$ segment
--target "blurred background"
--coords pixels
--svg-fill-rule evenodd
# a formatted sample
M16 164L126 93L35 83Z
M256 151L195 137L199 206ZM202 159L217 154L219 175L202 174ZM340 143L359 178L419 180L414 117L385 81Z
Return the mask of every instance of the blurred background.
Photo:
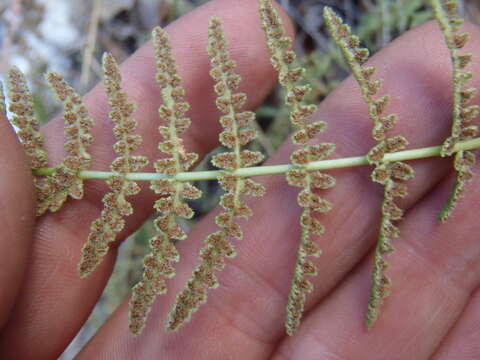
M151 29L158 24L164 26L208 0L0 0L0 79L4 79L10 65L16 65L25 73L34 96L35 109L41 121L45 122L61 110L47 88L43 75L47 71L56 71L62 73L70 84L83 94L101 79L101 57L104 51L111 52L120 63L150 38ZM299 55L299 60L307 70L306 77L314 88L308 101L319 102L347 76L348 72L340 53L327 36L321 13L325 5L331 6L345 18L373 54L402 33L431 18L431 11L426 0L277 0L288 12L296 24L297 32L296 50ZM139 279L142 269L142 259L148 249L148 240L153 232L151 221L147 221L142 228L123 243L114 272L105 291L88 321L60 359L72 359L110 314L128 295L131 288ZM290 129L287 110L283 104L281 90L274 89L263 106L257 110L257 127L260 136L252 147L269 155L279 147L288 136ZM215 206L221 193L215 181L195 184L203 190L205 195L202 200L192 203L197 215L193 220L182 224L187 228ZM476 0L459 0L461 15L472 22L480 24L480 2ZM213 169L209 161L211 156L222 149L216 149L198 166L199 170Z

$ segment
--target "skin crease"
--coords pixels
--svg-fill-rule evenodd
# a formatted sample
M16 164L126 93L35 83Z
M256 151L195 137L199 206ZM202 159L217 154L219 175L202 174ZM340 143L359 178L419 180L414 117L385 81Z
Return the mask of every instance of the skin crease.
M177 293L197 263L197 253L207 235L216 230L212 213L192 229L188 240L178 244L182 259L175 279L169 282L169 292L157 300L142 336L134 337L128 333L126 302L119 308L78 357L82 359L190 359L436 359L480 359L478 327L480 273L474 271L480 264L480 247L476 238L480 225L472 215L478 212L479 185L478 175L447 225L438 223L435 217L451 189L450 159L427 159L414 162L416 177L409 182L409 195L400 205L409 211L401 225L402 236L393 243L397 250L390 258L389 274L393 280L392 292L374 329L368 332L364 327L371 263L371 247L375 244L382 188L370 181L368 167L330 171L337 179L337 187L324 193L335 209L321 219L328 232L317 240L324 253L318 261L319 275L312 279L316 290L308 299L302 326L292 338L285 337L283 327L284 311L298 240L298 206L293 206L298 189L289 187L282 176L259 178L267 186L267 196L249 202L256 216L244 224L244 240L236 243L238 254L219 275L221 288L209 292L209 300L178 333L165 333L163 323ZM0 359L50 359L58 357L86 319L106 284L114 261L114 250L92 276L81 281L76 274L76 264L91 221L98 216L101 196L106 189L102 182L88 181L86 200L69 203L58 213L39 218L33 237L31 178L12 131L0 131L1 144L16 161L2 158L2 170L12 176L2 176L2 209L10 209L6 217L16 236L0 237L1 245L15 237L17 247L1 253L18 252L17 265L7 277L20 280L22 265L28 268L20 291L11 287L1 295L0 315L6 318L12 299L18 298L0 337ZM168 27L192 108L193 125L187 136L187 148L203 154L217 144L218 126L213 94L204 90L212 87L205 51L208 16L216 15L224 19L227 35L244 81L241 89L250 96L249 108L258 105L274 81L257 16L257 0L214 0ZM449 132L451 79L449 57L437 24L428 23L404 35L372 58L370 64L377 66L377 76L386 80L381 92L393 96L387 111L397 113L401 119L391 134L403 134L410 142L410 148L440 144ZM318 140L338 143L336 157L362 155L375 143L370 138L371 123L356 83L349 77L321 104L315 117L329 122L329 128ZM146 44L121 67L131 100L143 100L136 116L145 142L140 151L151 159L158 157L156 145L159 139L150 122L157 124L158 90L152 76L154 72L151 46ZM106 169L113 156L111 126L106 116L108 109L100 86L86 98L96 122L93 169ZM150 212L154 194L145 190L135 200L136 213L128 219L128 228L120 238L134 231ZM44 129L53 164L62 157L62 120L56 119ZM293 147L288 141L267 163L272 164L286 163ZM480 46L479 28L467 26L472 38L465 50L477 53ZM29 241L33 244L29 259L25 245ZM471 69L480 74L480 67L475 61ZM480 82L475 80L470 84L480 88Z

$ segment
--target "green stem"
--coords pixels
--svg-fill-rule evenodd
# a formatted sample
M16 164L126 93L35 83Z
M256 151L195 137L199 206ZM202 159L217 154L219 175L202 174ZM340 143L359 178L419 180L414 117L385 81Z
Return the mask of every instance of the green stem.
M344 158L318 161L312 162L305 166L307 170L325 170L369 165L366 156ZM441 146L428 147L385 154L384 158L384 162L403 161L412 160L440 156ZM242 177L247 177L278 174L284 174L296 166L287 163L286 165L257 166L257 167L242 168L234 171L233 174ZM180 181L214 180L225 172L221 170L215 171L197 171L180 173L174 176L175 180ZM126 179L134 181L149 181L161 179L168 176L156 173L131 173L126 175ZM116 174L112 172L96 171L80 171L78 175L80 179L107 179ZM457 143L454 148L454 152L477 149L480 148L480 138ZM42 168L33 170L33 174L37 176L47 176L53 174L54 168Z

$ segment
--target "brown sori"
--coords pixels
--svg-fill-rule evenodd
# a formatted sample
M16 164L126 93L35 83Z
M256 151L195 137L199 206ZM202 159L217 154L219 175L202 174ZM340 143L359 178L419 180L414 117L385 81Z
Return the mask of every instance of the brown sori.
M371 292L366 319L367 326L371 327L377 318L381 307L389 292L390 280L386 273L388 266L386 255L394 251L391 241L400 235L399 229L392 223L401 219L403 212L395 203L395 198L404 198L407 194L407 186L401 182L410 179L414 174L413 170L409 165L399 161L389 162L384 159L385 154L403 150L408 144L407 140L402 136L387 137L387 131L392 129L397 120L397 114L385 114L385 110L390 100L389 95L377 96L383 81L372 79L376 69L372 66L362 66L367 60L369 56L368 49L361 47L359 38L351 33L350 27L343 23L342 19L336 15L332 9L324 7L324 16L328 29L334 40L341 49L346 60L352 71L354 77L359 84L364 101L367 103L369 115L373 123L372 137L378 142L368 153L367 158L370 164L375 166L371 176L373 181L382 184L384 188L384 197L381 207L381 217L379 234L374 256L374 264L372 274Z
M109 169L115 174L106 181L110 191L102 198L103 206L100 217L92 222L87 240L82 249L82 257L78 266L78 270L81 277L88 276L98 265L107 253L111 243L115 241L117 234L122 231L125 225L124 217L131 215L133 211L132 204L125 198L140 193L140 188L135 182L126 179L127 174L135 172L147 165L148 161L145 156L132 156L132 152L143 142L141 136L133 134L138 124L132 117L137 105L128 101L127 93L121 90L121 76L117 63L111 54L104 54L103 59L103 68L105 89L110 107L109 117L114 125L113 134L117 140L113 147L118 156L113 161Z
M218 18L211 18L209 26L208 51L211 61L211 69L210 74L216 83L214 88L217 96L216 106L222 114L220 120L223 130L220 136L220 140L223 145L232 150L214 156L212 162L215 166L227 171L217 179L226 193L221 198L220 204L226 210L216 217L216 222L220 229L207 237L206 244L200 251L201 264L196 267L181 293L177 295L176 302L168 317L167 330L176 330L189 319L194 312L198 310L199 306L207 301L207 289L219 287L219 283L214 271L222 270L225 265L225 257L232 258L236 256L236 251L230 242L232 238L241 239L243 235L241 228L235 219L242 218L248 219L252 215L252 211L245 202L241 200L241 195L261 197L265 191L263 186L247 178L242 178L235 174L235 170L257 164L263 159L263 155L258 152L240 149L256 137L256 131L247 127L254 119L254 113L247 111L240 112L247 99L245 94L234 92L240 86L241 77L234 72L237 63L229 57L228 43L225 38L222 25Z
M173 242L188 237L177 222L176 217L188 219L195 214L185 200L201 198L201 192L196 187L189 183L176 180L175 175L179 173L189 171L198 158L197 153L187 153L181 135L187 130L191 122L185 115L189 108L189 104L185 100L185 90L180 85L181 80L172 54L168 34L162 28L154 28L153 33L153 43L155 51L157 73L156 80L160 87L163 104L158 111L163 124L159 128L163 141L159 143L159 150L168 156L156 161L154 165L157 172L168 175L169 177L151 182L151 189L160 196L154 206L160 214L154 222L157 233L150 241L151 252L144 258L144 270L142 279L133 289L133 293L130 301L129 320L130 331L134 334L139 334L145 326L147 318L156 296L167 292L165 279L173 277L175 273L174 263L179 261L179 254Z
M327 124L322 121L308 121L316 110L316 105L306 105L304 101L305 97L311 90L310 85L300 85L305 71L302 67L295 67L296 54L292 49L292 40L285 33L281 19L272 4L269 0L260 0L260 14L263 28L271 56L272 65L278 73L279 82L285 90L285 100L290 109L290 121L297 128L292 137L292 142L301 148L291 154L291 161L296 167L287 173L287 180L290 185L303 188L298 195L297 202L303 209L300 219L301 231L301 238L287 306L286 330L288 335L293 335L299 326L303 313L307 294L313 291L313 285L307 276L317 276L317 266L307 257L319 257L321 252L312 235L322 235L325 229L316 218L315 213L325 213L331 210L331 204L315 191L332 188L335 184L335 179L330 175L317 171L308 170L307 165L311 162L325 159L335 151L335 144L327 143L309 144L315 137L326 129Z

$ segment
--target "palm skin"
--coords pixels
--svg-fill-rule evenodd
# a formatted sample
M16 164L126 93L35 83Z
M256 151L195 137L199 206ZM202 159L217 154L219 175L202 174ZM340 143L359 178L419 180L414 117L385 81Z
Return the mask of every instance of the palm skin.
M249 203L256 216L244 224L244 241L235 243L239 253L219 276L221 288L210 291L209 300L178 333L165 333L163 323L176 295L198 261L197 255L205 237L216 229L211 213L191 230L189 239L179 244L182 259L175 279L169 282L169 294L158 298L142 336L134 337L128 333L126 300L79 355L78 359L356 359L480 359L480 291L480 246L477 235L480 227L475 215L479 212L480 182L477 176L449 222L441 225L435 218L450 190L452 177L450 160L437 158L412 162L417 175L409 183L409 195L401 205L408 212L401 224L401 238L394 243L396 251L390 258L389 276L393 279L392 292L375 327L367 332L364 322L370 280L371 256L376 239L382 188L370 181L368 167L332 171L338 185L324 195L334 206L333 211L321 219L328 231L317 240L324 253L317 262L320 274L313 279L315 290L308 299L302 325L294 337L285 336L283 325L285 307L299 238L298 217L301 210L295 204L297 189L288 186L282 175L258 179L267 187L267 196ZM68 203L59 213L45 215L34 224L32 179L20 146L7 122L2 118L0 132L2 153L0 258L5 287L0 294L0 357L7 359L51 359L59 356L85 321L102 292L115 261L115 250L111 251L101 266L88 279L80 279L75 271L81 247L89 231L89 224L99 213L105 185L96 181L87 181L86 200ZM192 127L186 135L186 148L204 154L216 145L219 127L205 49L208 18L215 15L223 19L234 59L244 80L241 90L249 95L249 107L254 108L262 101L275 81L258 19L256 0L213 0L167 27L191 106ZM385 81L382 91L392 96L391 110L401 118L393 132L404 135L410 142L410 148L440 144L449 132L451 79L450 60L437 24L429 23L409 32L376 55L370 62ZM321 104L315 116L329 123L329 128L319 140L337 143L337 157L365 154L373 144L370 135L371 124L357 84L349 77ZM159 136L152 130L158 126L159 90L154 81L154 62L151 44L147 44L122 65L122 72L127 90L134 101L142 104L136 114L144 141L142 153L152 159L157 157ZM85 98L96 121L93 169L106 169L114 155L111 146L114 141L107 115L108 109L101 84ZM43 129L53 165L63 156L62 120L56 118ZM136 210L121 238L133 232L149 215L154 195L146 187L134 202ZM294 146L287 142L267 163L286 163ZM467 52L480 48L479 28L468 26L472 39L467 46ZM480 74L480 65L474 62L473 71Z

